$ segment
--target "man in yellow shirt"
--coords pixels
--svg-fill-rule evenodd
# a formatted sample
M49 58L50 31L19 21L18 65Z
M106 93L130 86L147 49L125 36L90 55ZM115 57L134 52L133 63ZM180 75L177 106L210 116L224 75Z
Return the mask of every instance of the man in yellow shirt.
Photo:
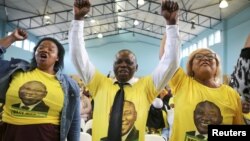
M90 4L89 0L75 0L74 7L74 20L72 21L69 33L69 47L73 63L82 79L89 89L95 103L93 117L92 140L97 141L104 137L112 138L115 135L117 135L115 141L119 141L124 140L121 133L124 126L121 121L116 123L122 129L115 130L117 133L110 132L111 127L109 123L115 120L109 120L111 113L113 113L111 109L119 106L113 106L114 102L116 104L118 100L114 100L118 94L116 96L116 92L123 89L124 101L129 101L134 104L137 111L136 121L135 121L134 125L139 132L139 141L144 141L145 130L148 110L150 105L153 100L164 87L176 71L179 65L179 53L180 41L177 23L179 6L176 2L163 0L162 5L162 14L166 21L166 33L168 38L168 42L165 47L168 52L164 53L156 68L150 75L142 77L137 81L134 77L134 75L138 68L137 60L135 55L130 49L122 49L115 55L115 59L113 65L113 70L116 78L112 80L97 70L91 62L88 56L85 46L83 31L84 27L84 16L90 11ZM121 89L116 83L128 83ZM124 110L116 110L121 112ZM118 114L120 118L122 114Z

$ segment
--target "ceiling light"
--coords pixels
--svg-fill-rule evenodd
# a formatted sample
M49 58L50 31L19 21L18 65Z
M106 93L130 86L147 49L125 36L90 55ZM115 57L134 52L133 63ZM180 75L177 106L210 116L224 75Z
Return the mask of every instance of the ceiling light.
M103 38L103 36L100 32L97 36L99 38Z
M137 20L135 20L134 23L135 26L139 25L139 21Z
M95 20L93 19L92 18L90 22L92 23L95 23Z
M46 15L43 17L46 19L50 19L50 16Z
M222 0L219 5L220 8L224 8L228 7L228 2L226 0Z
M143 5L144 4L144 0L138 0L138 5Z
M44 15L44 19L48 20L49 18L50 20L50 17L48 13L48 12Z

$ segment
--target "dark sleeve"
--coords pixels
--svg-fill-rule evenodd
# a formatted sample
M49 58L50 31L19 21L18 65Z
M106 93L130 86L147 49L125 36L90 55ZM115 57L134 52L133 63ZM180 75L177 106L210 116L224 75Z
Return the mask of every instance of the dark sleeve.
M236 90L239 94L243 96L250 97L250 48L245 48L241 50L241 53L239 59L238 57L237 63L234 69L232 75L231 73L231 78L229 84L230 86Z
M156 128L154 129L164 128L165 126L164 117L163 119L162 109L155 108L153 105L151 105L148 113L148 117L147 119L146 126L150 128Z

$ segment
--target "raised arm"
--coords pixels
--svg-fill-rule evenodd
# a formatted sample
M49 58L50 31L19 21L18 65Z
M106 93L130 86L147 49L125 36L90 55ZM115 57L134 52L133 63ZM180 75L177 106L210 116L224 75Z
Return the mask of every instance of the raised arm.
M1 39L0 40L0 57L10 45L16 41L25 40L28 36L27 32L24 30L20 29L16 29L15 31L10 34L10 35L5 37Z
M250 67L249 69L250 63L250 33L248 37L246 40L244 48L242 49L236 65L232 74L231 75L231 79L229 85L233 88L241 95L242 99L242 104L243 110L241 110L245 113L248 113L250 110L250 92L249 94L250 88L250 84L249 86L250 78Z
M165 51L164 49L166 42L166 33L164 33L162 38L160 46L159 58L160 60L163 55Z
M158 92L159 92L164 88L167 83L172 77L178 68L179 66L179 56L180 41L178 28L177 24L178 18L178 12L179 8L177 3L172 1L164 0L162 0L162 15L165 19L167 24L166 27L166 35L167 41L165 44L164 48L164 52L158 65L152 74L154 83L157 88Z
M95 67L93 65L90 61L85 47L84 36L84 16L89 12L91 4L90 4L89 0L75 0L74 5L74 20L72 21L69 33L69 47L71 58L76 69L83 80L85 84L88 84L92 78L95 71Z

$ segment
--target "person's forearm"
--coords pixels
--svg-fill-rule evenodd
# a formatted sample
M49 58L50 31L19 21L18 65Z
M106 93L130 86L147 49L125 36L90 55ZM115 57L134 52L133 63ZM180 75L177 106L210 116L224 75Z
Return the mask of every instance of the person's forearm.
M85 47L84 36L84 22L82 21L74 20L73 22L72 20L71 27L69 33L69 46L71 58L76 69L79 74L85 83L86 84L88 84L94 75L95 69L93 65L89 60L89 58Z
M160 48L159 58L160 60L163 55L165 51L164 49L166 42L166 33L164 33L164 34L161 41Z
M166 35L167 39L164 50L166 50L165 51L158 65L154 71L152 75L153 75L153 80L156 87L159 93L164 87L165 87L167 83L172 77L178 68L179 68L180 46L181 43L179 35L179 30L177 25L170 25L172 26L167 26L166 31Z
M10 35L5 37L1 39L0 40L0 59L3 59L3 55L6 51L6 50L12 43L16 41L14 37Z
M0 40L0 46L5 49L7 49L10 45L16 41L14 37L10 35L5 37L1 39Z

